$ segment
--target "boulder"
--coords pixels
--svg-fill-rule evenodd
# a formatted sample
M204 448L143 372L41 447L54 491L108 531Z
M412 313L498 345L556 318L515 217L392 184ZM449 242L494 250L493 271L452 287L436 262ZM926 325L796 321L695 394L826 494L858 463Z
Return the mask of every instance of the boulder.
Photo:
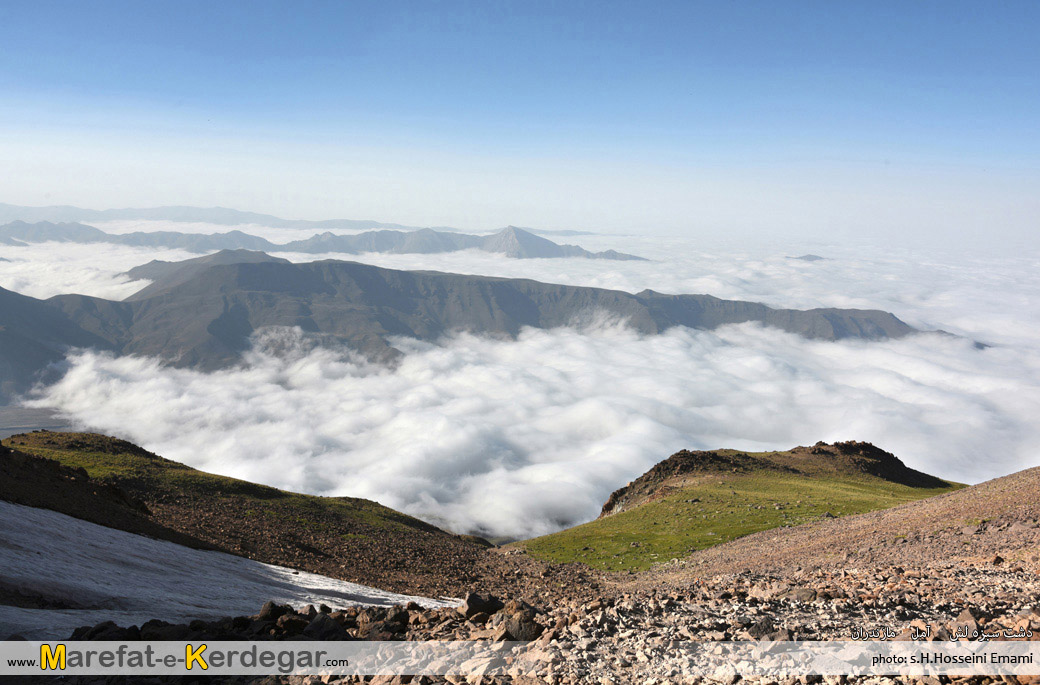
M289 612L290 607L278 605L272 601L268 601L263 606L257 616L258 619L262 621L275 621L283 615Z
M503 624L506 629L513 639L520 641L534 641L543 633L543 627L535 621L536 613L532 606L520 601L512 600L503 607L502 612L506 617Z
M341 625L327 614L323 613L317 613L303 630L305 636L320 640L326 640L345 637L345 633Z
M500 610L505 606L502 602L492 596L484 597L476 593L468 593L462 604L458 608L458 612L467 618L470 618L480 613L484 613L490 615Z
M787 599L799 602L812 602L817 598L817 594L814 589L801 587L799 588L793 588L782 595L782 599Z
M748 627L747 631L750 636L755 639L760 639L764 638L771 633L775 632L776 628L770 619L766 618L762 618L757 622Z

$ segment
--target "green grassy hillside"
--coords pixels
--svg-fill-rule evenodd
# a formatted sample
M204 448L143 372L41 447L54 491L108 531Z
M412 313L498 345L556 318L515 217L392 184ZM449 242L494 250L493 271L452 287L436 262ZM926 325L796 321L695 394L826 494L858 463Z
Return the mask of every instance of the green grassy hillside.
M66 466L84 469L91 478L116 485L147 502L183 497L195 498L200 503L213 498L233 498L253 507L245 510L259 519L290 517L306 524L308 514L332 515L334 519L353 520L375 528L411 528L431 532L442 532L434 526L369 500L344 497L320 497L289 492L254 483L200 471L183 464L157 456L129 442L97 434L77 433L59 433L42 431L13 436L3 441L5 445L31 455L54 460Z
M964 487L909 470L893 457L875 448L861 448L862 443L838 443L855 447L846 449L828 446L778 452L749 454L730 450L696 453L679 453L613 495L601 518L563 531L517 543L533 556L555 562L582 562L598 569L619 571L638 570L758 531L808 522L826 516L840 516L877 510L955 490Z

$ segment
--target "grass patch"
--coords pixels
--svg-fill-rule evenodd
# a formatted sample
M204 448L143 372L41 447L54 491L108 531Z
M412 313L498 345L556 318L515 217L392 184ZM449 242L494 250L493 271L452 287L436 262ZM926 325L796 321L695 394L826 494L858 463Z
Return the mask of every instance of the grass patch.
M769 471L727 474L724 479L706 478L693 485L672 490L662 498L646 502L631 509L556 533L516 543L536 557L557 563L582 562L596 568L613 571L643 570L657 563L683 557L690 553L760 531L817 520L826 515L841 516L877 510L959 489L962 485L947 482L945 487L927 488L912 487L865 475L810 475Z

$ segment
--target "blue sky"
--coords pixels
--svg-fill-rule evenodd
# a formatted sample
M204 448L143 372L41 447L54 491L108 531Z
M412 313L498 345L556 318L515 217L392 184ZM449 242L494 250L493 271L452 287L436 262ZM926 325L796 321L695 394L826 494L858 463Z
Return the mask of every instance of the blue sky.
M1037 205L1029 192L1040 176L1040 2L698 2L663 3L449 2L20 2L0 1L0 139L20 178L0 182L1 201L23 204L72 203L95 206L180 203L233 205L296 216L350 216L450 225L529 223L548 226L637 230L648 221L675 230L731 225L843 229L842 219L891 200L878 223L898 232L908 223L948 223L972 207L986 207L1018 235L1035 225ZM907 187L921 188L917 203ZM749 196L762 204L750 212Z

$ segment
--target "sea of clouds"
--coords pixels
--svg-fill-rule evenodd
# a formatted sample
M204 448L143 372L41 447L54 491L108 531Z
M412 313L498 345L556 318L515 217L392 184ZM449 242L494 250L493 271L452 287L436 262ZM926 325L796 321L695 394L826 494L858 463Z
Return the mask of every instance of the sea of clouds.
M140 290L147 282L133 281L124 274L129 269L155 259L170 261L177 261L199 256L183 250L169 249L156 249L99 243L87 245L61 242L46 242L14 247L0 245L0 287L33 297L46 298L60 294L75 293L116 300L120 300Z
M537 535L594 517L610 492L681 448L775 449L824 440L867 439L895 453L916 468L962 482L976 482L1040 463L1040 315L1038 255L996 257L965 253L824 245L736 245L674 237L580 236L568 239L590 249L618 249L649 257L654 261L516 260L470 251L445 255L369 255L345 257L387 266L526 277L635 291L698 292L792 307L837 306L887 309L919 328L952 331L878 343L811 341L749 324L705 332L678 328L657 336L639 336L616 321L600 321L579 329L527 330L514 342L459 335L434 344L398 339L405 360L393 371L310 344L297 330L264 331L240 367L212 374L165 368L153 360L78 353L62 382L40 391L33 404L59 410L79 424L133 440L163 455L208 470L310 493L367 497L460 531L507 537ZM131 248L111 245L84 255L35 247L4 249L0 286L10 287L12 268L42 296L68 291L69 274L92 273L75 291L108 296L137 289L117 275L144 259ZM788 259L806 251L828 257L819 263ZM328 256L289 255L298 261Z

